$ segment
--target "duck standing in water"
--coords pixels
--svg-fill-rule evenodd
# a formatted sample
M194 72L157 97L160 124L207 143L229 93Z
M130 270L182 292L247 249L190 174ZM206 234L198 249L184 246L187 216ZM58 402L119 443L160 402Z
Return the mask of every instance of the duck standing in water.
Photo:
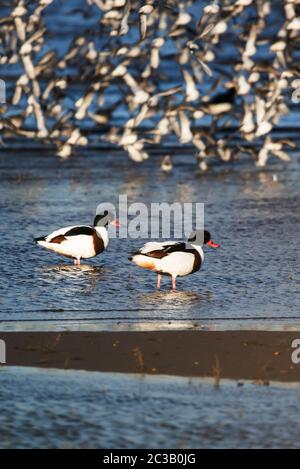
M103 252L107 247L109 242L109 238L107 229L109 224L116 226L121 226L115 218L113 214L105 210L102 214L97 214L94 220L93 226L83 225L68 226L68 227L59 229L46 236L35 238L36 243L63 256L74 259L74 265L80 265L80 260L94 257Z
M172 289L176 291L176 280L177 276L185 276L193 273L199 270L203 263L204 259L203 244L218 249L220 245L212 241L210 233L205 230L197 230L189 235L188 242L165 241L167 242L148 242L139 250L133 253L129 260L140 267L154 271L158 274L157 281L157 288L160 289L161 279L161 275L167 275L172 277Z

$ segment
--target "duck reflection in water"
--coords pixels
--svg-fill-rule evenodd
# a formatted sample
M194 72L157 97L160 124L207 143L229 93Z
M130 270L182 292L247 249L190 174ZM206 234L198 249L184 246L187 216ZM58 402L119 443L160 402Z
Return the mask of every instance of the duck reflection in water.
M196 292L180 290L172 291L174 290L161 291L157 290L150 293L141 293L138 297L139 302L145 307L150 305L154 307L158 310L174 310L174 307L182 308L182 311L187 309L189 307L194 307L196 303L200 306L209 303L212 299L212 292L208 290L200 293Z
M91 292L96 289L100 282L104 280L107 274L107 267L84 264L78 265L72 265L61 264L41 269L40 270L42 279L44 282L56 285L60 284L60 292L65 288L75 287L79 292L84 293Z

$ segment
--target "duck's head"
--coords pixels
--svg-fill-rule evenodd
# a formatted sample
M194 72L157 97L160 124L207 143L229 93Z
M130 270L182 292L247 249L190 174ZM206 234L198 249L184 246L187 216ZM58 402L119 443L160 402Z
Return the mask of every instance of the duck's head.
M94 221L94 227L103 227L107 228L109 224L114 225L112 226L120 227L121 226L119 222L115 217L114 214L106 210L104 212L97 214L96 215Z
M190 235L188 239L188 243L200 246L206 245L209 246L213 248L219 248L220 244L215 243L211 238L211 237L210 233L206 230L194 230Z

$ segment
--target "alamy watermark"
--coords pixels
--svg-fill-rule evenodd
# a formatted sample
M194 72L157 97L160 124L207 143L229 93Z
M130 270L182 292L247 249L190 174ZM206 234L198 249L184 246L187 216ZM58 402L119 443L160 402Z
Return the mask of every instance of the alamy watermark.
M128 199L126 194L120 194L118 200L117 206L111 203L102 203L97 206L96 214L101 214L107 212L111 213L121 223L117 234L115 227L111 227L110 232L110 237L127 238L146 238L150 239L163 238L169 239L171 237L179 239L187 238L194 230L204 230L204 203L194 203L190 202L184 203L175 202L171 204L163 202L159 203L152 202L148 205L138 202L128 204Z
M291 346L294 350L295 349L292 353L291 357L291 361L295 364L300 364L300 339L294 339L292 342Z
M0 339L0 364L5 364L6 362L6 344L4 340Z
M2 79L0 79L0 104L2 104L6 103L6 84L4 80Z

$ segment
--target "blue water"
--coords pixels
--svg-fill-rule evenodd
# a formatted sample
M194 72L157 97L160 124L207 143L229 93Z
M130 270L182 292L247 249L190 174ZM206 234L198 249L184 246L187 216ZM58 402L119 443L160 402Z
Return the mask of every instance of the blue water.
M249 384L239 387L233 382L221 382L219 389L198 379L167 377L149 377L52 370L43 371L32 368L8 368L0 370L0 448L7 448L203 448L300 448L299 433L300 429L299 408L300 388L287 388Z

